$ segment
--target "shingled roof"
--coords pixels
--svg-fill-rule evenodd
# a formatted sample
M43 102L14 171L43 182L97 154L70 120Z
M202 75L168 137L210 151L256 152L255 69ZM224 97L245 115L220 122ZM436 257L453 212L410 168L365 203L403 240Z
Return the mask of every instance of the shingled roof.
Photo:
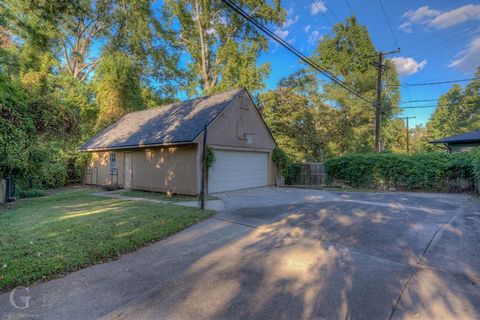
M198 135L202 133L204 126L209 124L239 96L246 89L240 89L210 96L207 96L150 109L134 112L128 114L93 137L79 148L83 151L105 150L114 149L131 148L147 146L185 143L192 142Z
M470 132L456 135L437 140L429 142L433 144L448 143L462 143L475 142L479 142L480 140L480 130Z

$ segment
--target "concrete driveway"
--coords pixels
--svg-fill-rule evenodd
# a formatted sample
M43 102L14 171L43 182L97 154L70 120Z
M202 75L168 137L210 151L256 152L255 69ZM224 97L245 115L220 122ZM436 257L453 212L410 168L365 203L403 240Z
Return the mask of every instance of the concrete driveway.
M334 193L312 190L264 188L220 194L227 205L226 209L212 218L171 237L112 262L81 270L65 277L10 294L0 296L0 318L78 319L294 319L480 319L480 203L478 198L462 195L399 193ZM30 297L28 309L20 310L11 306L10 297L19 302L19 295Z

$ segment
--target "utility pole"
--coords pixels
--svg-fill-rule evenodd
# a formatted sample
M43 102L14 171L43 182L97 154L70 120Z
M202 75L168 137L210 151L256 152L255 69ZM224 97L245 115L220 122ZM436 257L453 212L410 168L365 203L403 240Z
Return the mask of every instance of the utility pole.
M206 163L206 159L207 145L206 147L207 141L207 125L205 125L204 128L204 132L202 150L202 179L201 183L200 202L200 206L201 210L205 210L206 187L206 178L207 172Z
M382 72L387 67L383 64L384 56L400 52L400 48L389 52L381 52L383 51L378 52L378 61L372 64L377 68L377 78L376 99L376 103L375 108L376 106L375 123L375 150L378 154L380 151L380 124L382 108L381 102L382 84Z
M399 119L407 120L406 121L406 148L407 154L410 154L410 150L409 133L409 119L413 119L417 117L414 116L412 117L404 117Z

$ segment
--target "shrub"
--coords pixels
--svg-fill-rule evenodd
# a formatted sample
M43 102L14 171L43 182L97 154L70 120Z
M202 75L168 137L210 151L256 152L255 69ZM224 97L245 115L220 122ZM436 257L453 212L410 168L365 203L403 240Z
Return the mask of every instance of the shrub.
M16 196L20 198L28 198L39 197L47 195L47 193L45 190L39 189L29 189L27 190L17 190L16 192Z
M279 173L284 176L286 173L288 166L291 162L291 161L285 152L281 149L279 147L275 147L275 148L272 153L272 160L275 164Z
M464 187L457 181L465 181L468 185L477 187L480 179L480 149L478 151L449 154L435 152L431 153L418 154L410 156L406 155L385 153L379 154L356 154L330 159L325 162L326 173L333 178L346 181L354 187L369 188L383 188L394 187L399 189L437 191L461 191Z
M480 194L480 148L477 148L475 151L471 152L472 160L472 165L473 177L475 181L476 192Z
M286 184L291 184L292 181L298 173L300 171L301 165L293 162L289 157L283 150L276 146L272 153L272 160L275 164L277 168L279 174L284 177Z

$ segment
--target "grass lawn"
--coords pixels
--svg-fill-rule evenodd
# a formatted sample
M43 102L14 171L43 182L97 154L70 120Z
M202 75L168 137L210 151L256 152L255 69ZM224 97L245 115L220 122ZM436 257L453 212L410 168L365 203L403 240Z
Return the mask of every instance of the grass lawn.
M73 270L112 259L123 253L134 250L151 242L168 236L211 216L213 212L186 207L135 201L130 201L94 196L95 189L78 188L56 193L46 197L21 200L0 209L0 291L5 291L15 286L26 285L39 280L51 278Z
M170 196L165 193L134 190L127 190L129 191L124 191L117 193L124 196L135 197L140 197L153 199L165 201L172 201L176 202L185 201L194 201L198 199L196 196L180 195L174 195ZM215 200L219 198L212 196L208 195L206 200Z

